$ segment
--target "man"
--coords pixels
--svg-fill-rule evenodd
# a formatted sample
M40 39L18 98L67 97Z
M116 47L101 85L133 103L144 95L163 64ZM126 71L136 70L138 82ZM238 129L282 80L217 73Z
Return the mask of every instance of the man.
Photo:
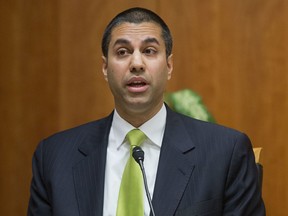
M141 146L145 153L144 165L146 170L149 192L153 198L152 201L156 216L230 215L247 216L261 216L266 214L260 191L251 143L246 135L231 129L209 123L196 120L173 112L163 103L163 96L167 82L171 77L173 67L171 34L167 26L159 16L148 10L140 8L132 8L117 15L106 28L102 41L103 63L103 74L108 83L114 97L115 109L108 117L54 135L41 142L36 150L33 160L33 175L28 215L80 216L121 215L118 208L123 208L120 203L121 192L123 178L130 152L126 134L135 128L144 132L146 138ZM146 198L143 203L137 201L136 209L143 209L142 215L149 215L150 209ZM130 208L129 204L124 208Z

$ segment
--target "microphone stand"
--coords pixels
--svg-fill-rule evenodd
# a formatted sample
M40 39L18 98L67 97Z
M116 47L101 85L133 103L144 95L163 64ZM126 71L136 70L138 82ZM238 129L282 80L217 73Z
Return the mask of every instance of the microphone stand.
M139 160L139 164L142 171L142 172L144 183L146 194L150 208L152 215L153 216L155 216L154 207L153 209L152 201L149 191L147 182L146 175L143 163L143 160Z
M153 216L155 216L155 214L151 198L148 187L146 175L143 162L144 160L144 151L140 148L142 147L137 146L133 148L133 152L132 155L135 160L139 165L141 169L144 182L144 185L146 194L150 208L152 215Z

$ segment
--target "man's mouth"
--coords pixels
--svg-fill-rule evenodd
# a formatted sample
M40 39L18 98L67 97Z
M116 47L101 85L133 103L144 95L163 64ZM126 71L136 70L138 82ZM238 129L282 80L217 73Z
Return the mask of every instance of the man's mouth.
M146 91L147 91L149 85L148 84L144 78L139 77L135 77L131 79L130 79L128 83L127 84L128 90L133 93L142 93Z
M133 87L142 87L146 85L146 82L140 81L135 81L128 83L128 86Z

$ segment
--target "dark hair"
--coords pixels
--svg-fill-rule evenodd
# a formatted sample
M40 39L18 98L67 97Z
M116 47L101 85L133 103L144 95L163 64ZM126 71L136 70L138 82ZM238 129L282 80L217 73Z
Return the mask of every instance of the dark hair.
M135 7L137 8L131 8L120 13L112 19L105 29L102 39L102 52L105 57L109 56L108 55L108 49L111 38L111 34L113 29L117 26L126 22L131 23L135 23L137 24L145 22L152 22L158 25L162 28L162 36L165 42L166 54L167 57L171 54L172 50L173 43L171 34L169 29L165 22L155 13L147 9L143 8Z

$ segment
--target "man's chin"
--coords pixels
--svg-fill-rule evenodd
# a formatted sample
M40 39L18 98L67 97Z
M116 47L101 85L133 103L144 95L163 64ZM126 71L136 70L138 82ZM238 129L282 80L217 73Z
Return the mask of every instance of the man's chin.
M142 98L134 98L130 100L127 103L127 107L130 108L137 110L141 110L149 108L149 104L151 106L152 103L146 99Z

